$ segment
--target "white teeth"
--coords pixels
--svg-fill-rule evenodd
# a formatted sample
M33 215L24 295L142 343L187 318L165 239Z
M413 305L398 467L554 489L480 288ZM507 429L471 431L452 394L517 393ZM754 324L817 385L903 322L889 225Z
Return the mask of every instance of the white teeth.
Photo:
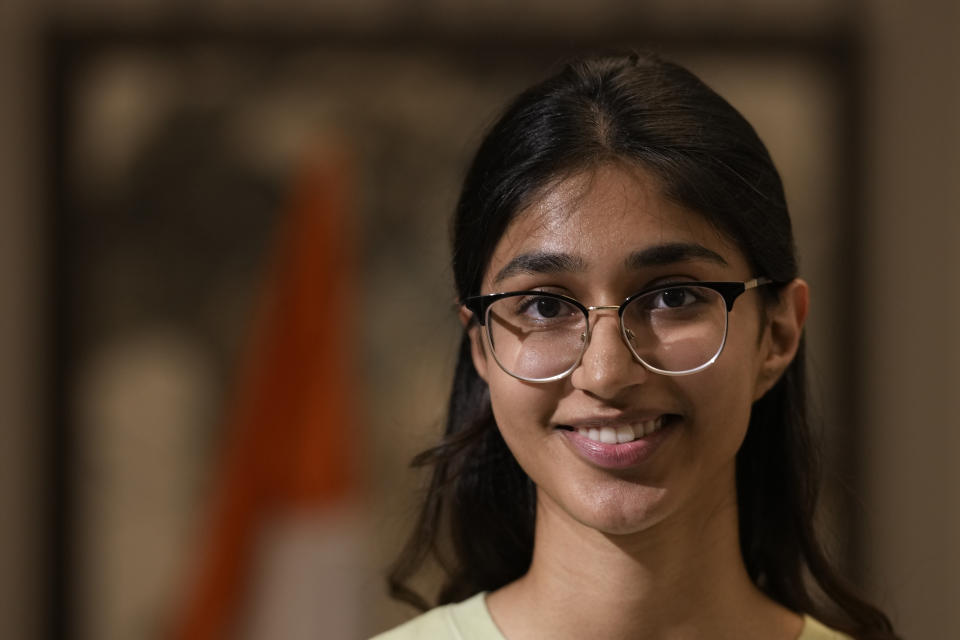
M658 417L660 418L643 423L644 435L649 435L658 430L662 427L665 421L665 416Z
M622 425L615 428L611 427L584 427L576 429L579 434L593 441L608 444L623 444L649 435L662 428L666 418L662 416L656 419L630 425Z

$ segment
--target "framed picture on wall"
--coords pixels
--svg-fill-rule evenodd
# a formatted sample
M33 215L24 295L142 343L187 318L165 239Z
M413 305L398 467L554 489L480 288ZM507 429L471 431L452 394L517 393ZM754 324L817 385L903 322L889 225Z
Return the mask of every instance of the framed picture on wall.
M350 623L350 606L337 608L349 636L369 633L398 617L377 577L402 538L378 539L373 522L407 526L405 500L416 484L405 463L437 435L460 329L452 305L446 225L471 151L507 99L569 54L617 43L657 50L690 66L755 123L784 177L806 275L813 285L818 313L808 331L833 468L849 452L851 413L853 355L848 348L857 307L833 276L849 266L858 208L856 126L856 61L842 35L773 37L748 34L651 32L640 27L615 34L550 32L524 38L483 31L460 33L344 29L271 31L88 24L57 29L50 34L50 226L54 368L51 384L51 577L60 617L51 625L56 638L71 629L78 638L160 638L174 624L204 549L198 544L225 455L234 439L245 364L251 362L286 259L295 252L291 232L304 191L338 198L321 214L349 221L350 233L304 256L350 245L352 296L344 325L355 379L357 453L362 468L359 531L365 558L355 585L375 614ZM238 552L321 568L326 555L305 549L300 563L294 534L249 539L288 541L294 551L273 553L256 545ZM855 537L852 521L836 515L837 528ZM287 437L283 425L271 425L271 443ZM309 576L298 575L304 589L324 589ZM317 607L304 606L303 619L317 621ZM265 617L236 623L266 629Z

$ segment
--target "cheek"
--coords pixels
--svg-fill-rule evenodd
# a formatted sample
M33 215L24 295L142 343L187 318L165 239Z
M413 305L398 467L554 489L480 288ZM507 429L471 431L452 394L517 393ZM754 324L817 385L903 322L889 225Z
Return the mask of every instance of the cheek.
M732 377L719 377L715 380L710 380L710 388L703 393L708 400L702 403L698 422L715 432L720 431L718 435L727 445L723 448L736 450L745 435L749 420L752 402L751 386L739 383L735 385L731 383ZM743 380L742 376L736 380Z
M491 403L495 420L505 440L515 455L522 450L522 443L550 435L550 420L556 409L558 394L553 385L537 385L522 382L507 375L497 368L496 371L488 370L490 374L488 379Z
M746 434L752 406L757 372L757 353L755 341L727 344L732 349L726 349L714 366L702 372L702 377L696 380L695 394L699 401L692 402L696 412L696 423L701 429L711 432L711 442L721 450L723 455L728 456L736 453Z

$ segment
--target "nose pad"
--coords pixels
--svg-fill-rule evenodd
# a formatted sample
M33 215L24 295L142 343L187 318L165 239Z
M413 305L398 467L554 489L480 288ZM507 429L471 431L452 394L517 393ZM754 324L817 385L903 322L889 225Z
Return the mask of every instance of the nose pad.
M611 396L622 387L632 385L644 380L649 373L645 367L637 360L620 329L619 318L614 314L607 322L602 322L602 316L598 317L590 328L580 338L586 342L579 364L573 371L571 380L574 386L600 396Z
M604 349L626 355L630 360L635 361L633 354L621 329L618 318L614 316L609 318L609 322L607 327L599 331L603 336L604 341L608 343L603 345ZM588 352L596 341L596 337L601 324L601 318L597 318L590 330L586 349ZM631 330L626 330L628 338L633 336Z
M584 348L585 352L590 349L593 336L595 334L600 321L604 316L596 311L613 310L618 307L590 307L596 314L594 321L590 324L585 332L580 334L581 341L586 343ZM624 329L626 335L626 339L621 331L620 318L615 314L610 314L610 320L615 324L612 328L621 346L624 347L634 360L632 350L626 342L635 338L635 334L629 329Z

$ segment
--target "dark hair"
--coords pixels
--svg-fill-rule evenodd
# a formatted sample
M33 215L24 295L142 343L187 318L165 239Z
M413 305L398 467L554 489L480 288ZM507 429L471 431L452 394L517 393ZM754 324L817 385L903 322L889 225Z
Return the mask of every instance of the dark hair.
M477 294L492 252L512 218L556 179L609 162L628 162L657 176L667 198L701 214L736 243L756 272L783 284L795 278L798 270L790 222L781 181L769 154L749 123L729 104L686 69L652 55L631 54L578 60L518 96L485 137L465 178L453 225L453 266L457 292L461 298ZM433 468L428 491L415 529L390 573L391 595L425 610L430 605L406 584L432 555L446 573L437 603L456 602L483 590L494 590L524 575L532 561L536 490L507 447L494 423L487 386L474 369L466 331L460 345L443 442L415 457L413 466ZM771 598L795 611L814 615L859 638L895 638L885 615L853 594L830 564L813 528L819 481L817 459L807 419L803 343L799 353L773 388L754 404L745 441L737 455L736 475L741 551L750 578ZM768 300L777 298L779 288L765 287Z

